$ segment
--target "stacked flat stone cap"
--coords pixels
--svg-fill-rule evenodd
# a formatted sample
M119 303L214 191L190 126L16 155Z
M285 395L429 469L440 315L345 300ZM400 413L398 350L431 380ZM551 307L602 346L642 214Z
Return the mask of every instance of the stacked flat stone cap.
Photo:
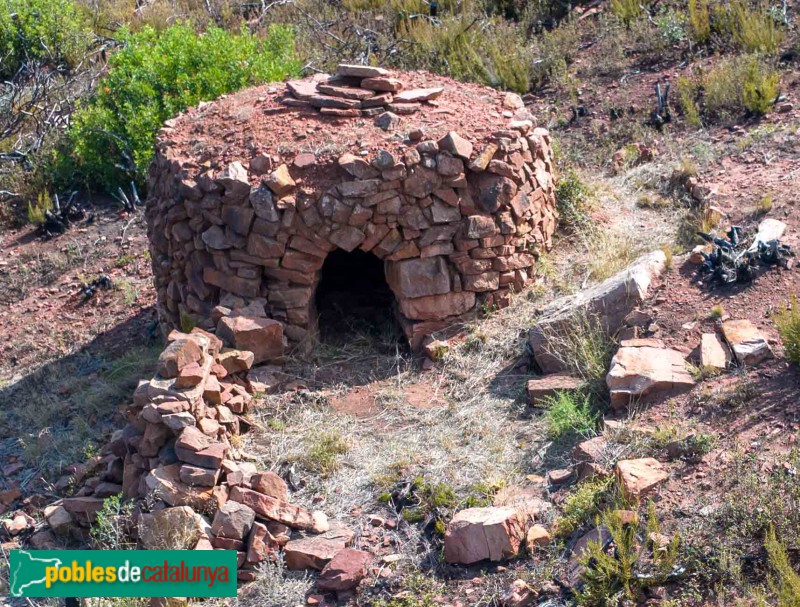
M403 81L391 76L389 71L378 67L342 64L338 68L335 76L321 75L312 80L296 80L287 82L287 90L290 96L283 100L283 104L294 107L314 107L322 114L339 117L376 117L388 111L398 115L412 115L420 109L420 102L435 100L445 90L441 87L404 90Z

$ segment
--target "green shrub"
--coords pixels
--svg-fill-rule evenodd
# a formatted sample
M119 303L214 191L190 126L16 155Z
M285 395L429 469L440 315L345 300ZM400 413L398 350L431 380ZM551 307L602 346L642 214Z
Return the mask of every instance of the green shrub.
M775 607L800 607L800 576L790 562L786 547L776 536L774 528L770 527L766 534L765 543L770 566L774 573L770 580L770 586L778 601Z
M399 25L398 36L411 41L414 45L403 55L402 62L406 68L426 69L462 80L477 82L522 93L529 90L531 55L518 27L499 18L485 20L466 12L435 22L425 19L404 19Z
M98 511L96 520L90 530L90 537L92 548L99 550L122 550L135 548L135 542L132 542L127 528L130 524L133 502L123 503L120 496L116 495L104 500L102 508Z
M65 65L70 68L80 59L94 39L84 15L75 2L71 0L0 0L0 76L7 77L13 75L25 61L39 61L54 65Z
M570 170L560 178L556 190L556 204L559 215L560 222L567 227L576 228L585 224L588 220L588 214L593 207L590 189L580 178L574 170Z
M767 6L761 4L755 9L751 8L746 0L736 0L729 3L719 3L714 7L712 23L713 30L725 41L732 41L733 45L749 53L758 53L771 55L777 53L785 36L784 32L770 13Z
M702 122L697 102L699 87L692 78L684 76L678 76L677 85L679 103L687 123L691 126L698 128L702 126Z
M577 605L592 607L612 607L634 604L641 591L650 586L662 585L677 561L680 539L677 534L670 539L666 546L650 538L661 538L658 520L652 502L650 502L644 534L647 540L639 543L637 525L625 524L613 509L608 509L597 519L597 526L603 524L609 532L614 546L614 551L605 551L599 541L590 542L580 559L584 568L581 578L584 583L577 595Z
M796 364L800 364L800 307L796 296L792 295L788 304L775 315L774 321L778 329L785 348L786 358Z
M770 109L778 95L779 85L779 74L757 56L743 56L721 61L718 65L707 72L702 78L701 84L704 95L704 113L708 119L736 117L747 112L757 115L762 115Z
M690 33L691 40L696 44L702 45L708 43L711 33L709 0L689 0L688 5Z
M643 5L643 0L612 0L611 7L613 14L628 27L637 19L642 15L645 9Z
M600 415L593 408L591 404L590 395L574 392L559 391L555 396L546 397L543 402L546 408L545 417L547 426L548 436L555 440L572 433L583 434L594 432Z
M754 58L747 61L742 97L743 106L751 113L758 116L766 114L773 106L779 94L780 77L778 73L768 68L761 62Z
M565 498L561 511L555 526L558 537L567 537L593 519L599 512L604 503L608 502L611 496L611 490L614 484L612 477L604 478L597 478L586 480L578 484L574 491Z
M90 184L110 189L131 179L142 182L151 158L155 134L165 120L190 106L257 83L282 79L298 72L299 64L294 57L292 29L282 26L271 26L267 37L260 39L243 30L237 35L214 27L199 35L190 26L179 24L158 32L148 26L136 34L123 30L119 36L123 47L110 57L108 75L101 80L96 96L75 113L69 133L71 149L67 158L61 157L61 167L72 162Z

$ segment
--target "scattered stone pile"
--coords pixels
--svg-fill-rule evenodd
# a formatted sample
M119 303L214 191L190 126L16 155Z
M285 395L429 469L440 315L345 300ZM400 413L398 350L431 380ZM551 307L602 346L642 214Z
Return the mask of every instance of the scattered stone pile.
M278 320L290 346L309 349L318 331L315 296L327 255L335 249L367 251L384 261L386 279L396 299L397 316L413 348L418 348L426 335L456 326L474 315L481 305L506 306L511 290L521 290L532 278L532 268L541 249L550 247L556 224L551 140L547 129L535 128L521 102L508 104L506 96L488 88L457 84L444 88L403 91L399 80L373 68L343 66L334 80L311 79L287 84L290 92L308 99L290 98L294 105L341 111L370 109L330 106L367 103L377 97L420 108L404 139L353 119L332 121L315 112L283 105L285 88L252 101L263 104L267 122L247 137L247 142L214 158L200 142L218 141L204 117L218 105L241 110L251 92L238 93L172 121L159 134L156 157L149 175L147 218L161 322L172 329L187 317L200 327L213 330L221 302L228 296L241 298L253 316ZM295 129L317 119L312 136L346 142L335 152L287 151L284 143L256 153L258 136L294 138ZM448 113L427 116L418 100L435 97L450 106ZM471 115L478 108L485 124L470 133L451 114ZM360 130L357 142L348 136L349 129ZM408 74L408 78L419 82L420 74ZM275 131L268 131L269 121L275 121Z
M358 65L340 64L334 77L321 75L311 80L288 81L287 87L290 97L283 98L282 103L291 107L309 107L317 109L321 114L339 117L376 117L381 116L388 111L391 115L382 117L376 124L385 130L397 124L397 116L414 114L420 110L420 102L429 102L438 98L444 91L444 87L438 87L404 90L403 82L383 68Z
M289 569L313 569L321 571L319 587L327 591L345 591L355 586L367 572L370 554L348 548L356 534L338 521L329 521L322 511L310 511L291 503L286 482L274 472L257 470L255 464L241 460L231 438L250 429L254 384L247 376L254 362L270 358L270 332L277 322L235 315L220 318L216 336L196 327L189 333L171 332L168 345L159 358L156 377L139 383L126 414L128 421L94 461L60 483L62 490L71 485L80 487L74 494L44 508L44 515L54 534L74 534L75 528L92 525L106 498L116 494L137 504L138 524L133 531L143 548L222 549L238 551L239 581L253 580L258 564L282 551ZM251 351L224 347L224 343L263 346L256 355Z

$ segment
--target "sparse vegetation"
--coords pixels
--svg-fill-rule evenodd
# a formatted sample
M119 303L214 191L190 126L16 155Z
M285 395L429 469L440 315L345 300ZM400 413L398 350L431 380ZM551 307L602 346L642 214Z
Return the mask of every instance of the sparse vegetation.
M758 202L756 206L756 212L761 215L764 215L768 213L772 210L774 204L772 195L768 193L761 197Z
M721 304L713 305L709 312L707 318L714 320L721 319L725 314L725 309Z
M774 317L774 321L779 331L786 353L786 358L796 364L800 364L800 307L796 296L792 295L787 305L779 310Z
M569 171L560 178L556 190L556 202L562 224L573 229L578 229L585 225L588 220L588 214L592 208L592 202L590 189L580 178L576 171Z
M307 453L301 460L306 467L324 477L328 476L340 467L339 456L346 454L349 450L349 446L346 440L337 432L331 431L319 435L313 438L309 445Z
M555 526L558 537L567 537L594 519L604 505L612 498L613 478L598 478L581 482L565 500Z
M132 502L123 503L120 495L104 499L103 506L97 515L96 521L90 529L91 547L96 550L126 550L133 549L137 546L131 539L131 517L133 506Z
M586 434L595 431L599 415L593 408L591 402L590 395L576 392L562 392L553 397L547 397L544 401L546 409L545 415L549 436L553 439L558 439L569 433Z

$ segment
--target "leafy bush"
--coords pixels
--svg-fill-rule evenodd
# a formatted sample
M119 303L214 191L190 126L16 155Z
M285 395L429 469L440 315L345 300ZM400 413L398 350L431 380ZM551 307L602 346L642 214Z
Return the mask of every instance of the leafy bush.
M298 72L299 63L295 60L292 29L282 26L271 26L267 37L260 39L243 30L236 35L215 27L199 35L190 26L173 25L160 33L149 27L135 33L123 31L119 37L123 47L110 58L108 75L101 81L96 96L75 113L69 133L71 149L68 157L61 157L61 168L69 170L71 162L89 183L109 189L132 178L142 182L151 158L155 135L165 120L190 106L257 83L281 79Z
M70 67L80 58L94 39L84 15L76 3L71 0L0 0L0 76L7 77L13 75L26 61L41 61L49 64Z
M683 42L687 36L685 25L686 17L681 13L671 9L660 13L654 20L658 28L659 34L663 41L667 44L673 46Z
M800 307L796 296L792 295L790 300L786 307L782 308L774 317L774 321L778 329L783 342L787 358L796 364L800 364Z
M545 397L544 402L546 409L545 416L549 437L555 440L571 433L585 434L593 432L596 428L599 415L593 408L591 404L590 395L573 392L559 391L555 396Z

